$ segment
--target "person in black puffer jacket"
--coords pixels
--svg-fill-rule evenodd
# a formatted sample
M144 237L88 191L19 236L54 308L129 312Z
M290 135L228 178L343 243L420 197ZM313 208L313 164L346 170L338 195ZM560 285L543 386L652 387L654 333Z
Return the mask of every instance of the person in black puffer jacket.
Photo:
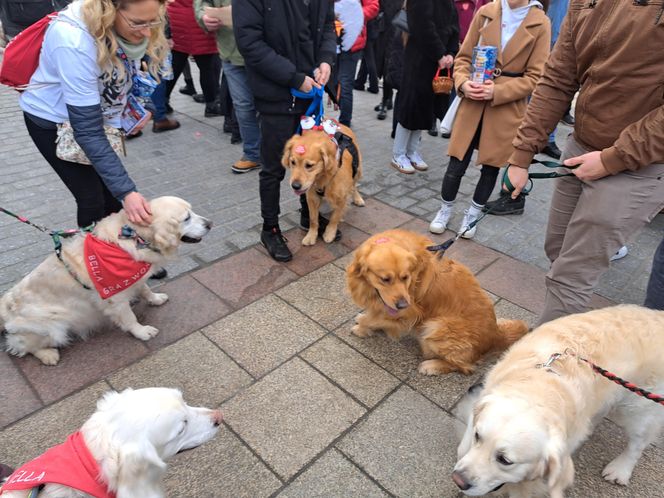
M10 40L23 30L54 11L63 9L72 0L0 0L0 21L7 37Z
M336 35L334 29L334 6L332 0L243 0L234 3L232 11L234 32L238 48L244 58L249 84L254 94L255 106L260 115L261 137L261 162L263 166L259 176L259 185L263 223L261 242L276 261L288 261L293 258L279 227L279 208L280 186L285 174L281 159L285 143L297 130L301 115L305 113L311 101L292 97L291 88L306 92L325 86L329 79L333 62L336 58ZM301 228L309 230L309 216L306 198L303 194L300 198L301 204ZM327 220L319 220L319 228L324 230Z

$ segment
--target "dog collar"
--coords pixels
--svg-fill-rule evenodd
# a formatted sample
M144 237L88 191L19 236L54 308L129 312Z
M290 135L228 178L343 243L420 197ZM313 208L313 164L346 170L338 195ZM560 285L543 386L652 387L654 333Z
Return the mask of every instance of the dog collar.
M139 236L137 232L133 228L128 225L123 225L118 235L118 239L134 239L136 242L137 249L149 249L155 252L160 253L161 251L153 247L151 243L145 239Z

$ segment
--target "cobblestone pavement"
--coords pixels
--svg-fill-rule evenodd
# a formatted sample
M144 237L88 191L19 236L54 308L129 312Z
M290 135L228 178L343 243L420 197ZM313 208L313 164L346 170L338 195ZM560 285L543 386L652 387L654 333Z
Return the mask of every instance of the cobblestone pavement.
M183 128L164 134L147 133L129 144L128 168L146 195L174 194L190 200L198 212L213 219L216 227L200 245L184 246L184 256L169 268L171 280L159 286L171 299L159 309L136 305L140 320L161 329L159 335L145 343L109 327L63 350L61 362L55 367L42 366L35 358L14 358L0 352L0 462L15 466L61 441L90 415L99 396L110 388L169 386L181 388L190 403L222 408L226 420L214 441L172 459L165 481L168 496L177 498L274 497L461 497L450 478L461 423L451 413L461 395L491 366L489 360L470 376L423 377L416 372L421 355L415 340L390 341L380 335L363 340L349 334L356 308L344 291L344 270L352 250L371 234L396 226L426 233L430 217L437 210L445 141L425 135L423 155L431 164L430 172L405 177L390 168L389 123L378 122L370 111L377 99L358 91L355 121L365 161L364 193L368 206L348 209L341 242L304 248L299 245L304 232L294 227L299 201L292 195L283 195L284 229L296 257L286 265L273 262L258 244L257 174L233 175L228 167L242 152L220 133L222 118L202 118L203 107L178 94L173 103ZM523 217L491 218L482 223L475 241L458 241L448 254L469 267L495 302L497 315L534 322L543 304L545 263L541 247L550 182L538 182ZM51 227L71 227L74 220L74 202L28 140L12 93L0 89L0 172L0 205ZM601 469L621 450L625 440L614 423L606 419L575 457L576 482L569 498L661 497L661 469L664 464L664 444L660 441L647 448L628 489L608 484L601 479ZM617 301L641 302L650 259L661 234L662 220L660 216L630 245L631 255L613 265L598 293ZM0 293L52 251L49 238L4 216L0 220ZM458 224L476 169L462 187L459 211L451 225ZM612 302L597 295L592 302L597 308ZM443 241L447 235L431 237Z
M240 175L233 174L229 167L241 154L241 146L230 144L229 136L221 133L223 118L203 118L203 106L176 92L173 104L182 128L158 135L147 130L142 137L128 143L128 155L125 164L145 196L176 195L188 199L200 213L212 219L216 225L206 246L186 248L182 259L168 270L173 277L202 266L253 244L258 240L260 223L257 172ZM17 93L3 87L0 91L0 205L42 224L53 227L72 227L75 221L73 199L29 139L17 103ZM430 221L440 206L439 195L444 167L447 163L446 140L424 134L422 152L430 167L429 172L403 176L388 165L391 155L390 120L377 121L373 109L379 97L356 90L354 128L359 138L364 160L364 178L361 184L361 192L410 214ZM540 180L527 200L526 212L523 216L489 217L479 226L475 241L542 269L549 266L543 251L543 238L551 193L552 181ZM659 216L629 244L630 256L614 263L600 283L597 293L619 302L642 303L653 253L661 238L664 216ZM51 241L35 230L6 216L0 216L0 292L4 291L24 275L51 251ZM470 166L467 176L462 183L456 213L450 224L451 228L458 227L480 171ZM282 196L283 229L287 229L298 220L293 214L299 207L297 198L285 189ZM569 129L561 125L560 129L561 145Z

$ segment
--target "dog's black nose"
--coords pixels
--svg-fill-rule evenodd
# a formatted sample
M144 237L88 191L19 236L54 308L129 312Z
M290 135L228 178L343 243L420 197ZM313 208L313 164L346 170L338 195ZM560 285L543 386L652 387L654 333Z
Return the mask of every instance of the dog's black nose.
M302 184L298 182L293 182L292 184L291 182L291 187L295 190L301 190L302 186Z
M204 225L206 229L210 230L213 225L213 222L211 220L207 220L207 218Z
M452 478L455 483L460 489L464 491L467 490L472 487L472 485L466 481L462 474L458 471L454 471L452 475Z
M403 309L407 308L409 305L407 301L403 298L400 298L396 303L396 308L400 310Z

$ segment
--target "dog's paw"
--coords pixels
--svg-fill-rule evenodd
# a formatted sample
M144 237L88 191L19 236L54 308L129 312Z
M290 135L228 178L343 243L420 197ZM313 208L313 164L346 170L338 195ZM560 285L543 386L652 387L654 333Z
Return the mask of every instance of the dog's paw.
M373 332L372 330L362 326L361 327L358 323L351 328L351 333L356 336L364 338L373 336Z
M331 229L331 225L328 225L323 235L323 240L328 244L333 242L336 236L337 231L336 227Z
M353 199L353 204L356 206L360 207L364 207L365 205L365 201L358 195L357 197Z
M304 246L311 246L315 244L317 239L317 231L311 231L311 229L303 239L302 242L303 247Z
M163 293L153 293L148 299L148 303L152 306L160 306L167 302L169 298L167 294Z
M418 372L423 375L432 376L441 374L440 362L437 360L426 360L421 362L418 368Z
M141 340L146 341L156 336L160 331L155 327L145 325L147 326L139 326L135 329L131 331L132 335L137 338Z
M60 360L60 356L59 351L55 348L46 348L37 351L32 354L40 360L44 365L48 365L52 366L57 364Z
M603 470L602 473L603 478L609 482L623 486L627 486L632 473L633 468L625 463L619 456L608 464Z

